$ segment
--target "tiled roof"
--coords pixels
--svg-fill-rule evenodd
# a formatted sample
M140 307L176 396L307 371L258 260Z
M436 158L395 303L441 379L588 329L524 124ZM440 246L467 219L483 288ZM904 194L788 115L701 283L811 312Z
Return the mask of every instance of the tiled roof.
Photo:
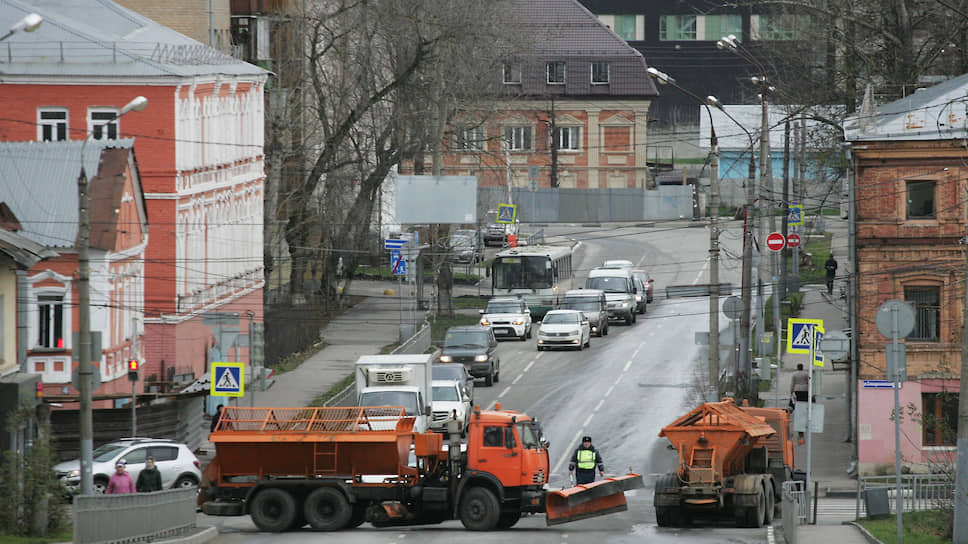
M522 82L520 86L505 86L508 93L520 92L524 95L582 97L596 96L611 97L617 96L646 98L658 95L655 85L647 73L647 64L641 54L630 46L576 0L513 0L509 14L513 15L515 25L533 38L524 51L515 51L515 57L522 63ZM546 62L566 62L566 85L548 85L546 78ZM590 75L592 62L608 62L610 72L609 83L605 85L592 85Z
M83 140L58 142L0 142L0 202L5 202L24 228L18 234L45 246L53 248L73 248L76 242L78 217L77 182L81 167L81 151ZM89 140L84 150L84 169L89 179L97 175L102 148L111 147L132 148L134 139L104 141Z
M0 72L6 76L80 76L141 77L188 76L213 74L258 76L268 74L264 70L220 52L108 0L0 0L0 28L10 28L28 13L36 12L45 19L35 32L18 32L0 43Z

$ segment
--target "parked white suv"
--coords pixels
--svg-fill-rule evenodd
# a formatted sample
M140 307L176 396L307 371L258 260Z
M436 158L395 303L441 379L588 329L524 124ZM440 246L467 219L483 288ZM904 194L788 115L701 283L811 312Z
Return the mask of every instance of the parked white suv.
M525 299L514 297L495 297L489 300L486 309L480 311L482 315L481 325L490 327L497 338L504 337L518 337L522 342L532 337L532 320L530 310Z
M200 461L185 444L165 439L135 438L126 438L97 447L93 452L93 489L95 493L104 493L108 485L110 475L114 473L118 461L125 461L127 471L135 482L148 457L152 457L162 476L162 488L197 487L201 479ZM69 493L75 494L80 492L80 460L72 460L55 465L54 470Z

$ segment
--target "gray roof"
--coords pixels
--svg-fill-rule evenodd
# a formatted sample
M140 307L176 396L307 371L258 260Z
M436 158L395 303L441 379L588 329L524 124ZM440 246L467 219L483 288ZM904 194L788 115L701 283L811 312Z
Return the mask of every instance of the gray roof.
M56 257L57 253L27 238L10 231L0 228L0 252L5 253L23 268L28 269L41 260Z
M968 125L966 125L966 104L968 104L968 74L964 74L933 86L921 89L910 95L850 118L845 123L845 138L849 141L871 141L938 140L959 139L968 137Z
M0 142L0 202L5 202L24 228L18 234L42 245L53 248L73 248L76 242L78 216L77 181L81 168L81 155L83 140L55 142ZM96 176L102 148L111 147L132 148L134 139L107 140L89 140L84 149L84 169L89 180Z
M0 0L0 29L10 28L28 13L35 12L43 17L43 23L33 32L18 32L0 43L0 71L6 76L108 76L113 78L174 76L179 77L216 74L261 76L268 73L264 70L220 52L108 0Z
M513 7L507 11L514 17L514 23L528 34L534 37L527 50L514 52L522 65L522 83L519 91L526 95L602 96L653 97L659 94L647 70L647 64L641 53L629 45L576 0L514 0ZM547 85L545 64L552 61L566 61L566 85ZM591 62L609 62L610 77L609 85L592 85L590 81Z

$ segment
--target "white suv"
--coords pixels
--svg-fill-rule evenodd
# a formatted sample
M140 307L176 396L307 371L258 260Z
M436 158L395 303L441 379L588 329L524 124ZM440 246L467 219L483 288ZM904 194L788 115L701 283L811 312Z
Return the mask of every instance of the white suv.
M522 342L532 337L532 320L530 311L524 299L513 297L496 297L489 300L486 310L481 310L482 317L480 324L491 328L496 337L518 337Z
M93 489L95 493L105 493L110 476L115 470L116 463L121 460L125 461L127 471L135 482L148 457L152 457L162 476L162 488L197 487L201 479L200 461L185 444L165 439L135 438L125 438L101 446L93 451ZM80 460L73 460L58 464L53 468L69 493L75 494L80 491Z

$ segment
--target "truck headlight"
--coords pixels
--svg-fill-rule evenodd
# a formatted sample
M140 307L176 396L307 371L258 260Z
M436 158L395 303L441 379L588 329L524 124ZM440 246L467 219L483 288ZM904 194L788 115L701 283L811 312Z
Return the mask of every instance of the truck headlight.
M475 356L474 360L477 362L485 362L488 360L488 356L486 354L483 354Z
M453 358L449 355L441 355L440 357L440 361L444 363L447 363L452 362Z

